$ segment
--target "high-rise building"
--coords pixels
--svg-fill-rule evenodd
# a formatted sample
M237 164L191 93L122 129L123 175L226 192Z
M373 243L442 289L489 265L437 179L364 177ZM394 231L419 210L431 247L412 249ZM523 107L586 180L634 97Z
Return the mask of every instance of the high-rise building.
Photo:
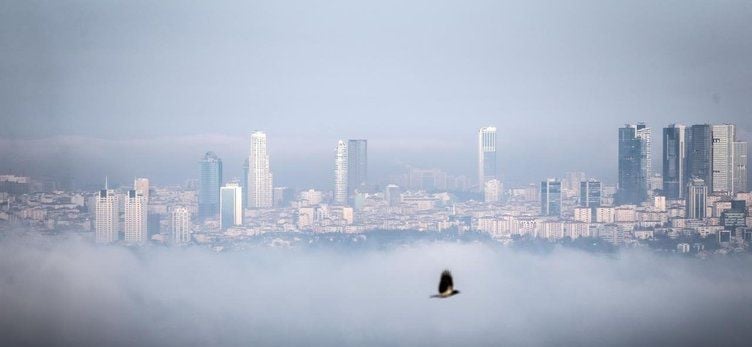
M496 202L500 201L502 188L501 183L498 179L492 179L485 182L484 187L484 202Z
M703 180L707 187L712 187L712 129L710 125L705 124L693 125L688 129L686 135L687 150L686 155L686 172L685 176L687 183L693 178L698 178Z
M663 168L663 187L664 195L669 199L682 199L683 197L686 183L685 172L687 146L685 137L686 129L685 125L673 124L663 129L663 156L662 160Z
M222 187L221 186L220 195L220 229L226 229L232 226L242 225L243 221L242 194L242 187L236 183L229 183Z
M249 161L248 188L248 208L269 208L273 206L273 177L270 168L269 157L267 149L267 136L264 132L256 131L251 134L251 141Z
M730 124L712 125L712 192L730 193L733 189L733 178L734 164L733 162L734 156L735 126Z
M747 162L748 158L747 149L747 142L738 142L734 142L733 179L733 186L732 193L744 192L748 192L747 179Z
M579 202L581 207L597 208L601 206L601 182L594 179L589 180L580 182L580 186L579 190L580 194Z
M343 205L348 203L348 147L344 141L339 140L335 150L334 188L334 199L335 203Z
M148 238L147 225L147 214L148 208L146 198L145 196L138 194L136 190L129 190L126 195L124 203L124 222L123 226L124 234L124 241L128 243L134 243L141 244L146 243Z
M184 207L177 207L172 210L170 216L170 242L174 244L183 244L191 241L191 215L189 210Z
M481 127L478 132L478 176L479 190L483 191L486 181L497 178L497 168L496 147L497 143L496 138L496 127Z
M119 226L119 204L118 197L113 190L104 189L99 191L97 195L95 204L96 214L95 224L96 242L99 243L111 243L118 240Z
M628 124L624 127L619 129L618 161L619 185L616 199L618 204L632 204L639 205L647 199L648 179L650 175L650 129L643 123L636 124Z
M249 167L249 158L245 158L242 169L242 178L241 185L244 193L242 199L243 207L244 209L248 208L248 195L249 189L248 189Z
M222 182L222 160L213 152L207 152L200 162L200 173L198 197L199 219L203 220L206 218L215 216L219 210L219 193Z
M367 140L363 139L349 139L347 145L346 151L347 159L346 169L347 181L348 197L352 197L357 189L362 192L368 184L367 169L368 171L367 156Z
M140 194L146 198L147 204L149 200L149 194L150 186L149 179L147 178L136 178L134 181L134 187L133 189L139 194Z
M541 204L541 215L550 216L561 216L561 181L554 179L550 179L541 182L540 190Z
M687 187L686 202L686 218L691 219L704 219L706 216L706 211L708 187L703 180L695 177L690 180Z

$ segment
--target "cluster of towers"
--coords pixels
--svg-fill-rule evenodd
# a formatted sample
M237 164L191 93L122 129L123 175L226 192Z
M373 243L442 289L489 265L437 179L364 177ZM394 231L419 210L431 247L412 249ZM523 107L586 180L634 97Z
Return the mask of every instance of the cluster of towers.
M105 183L105 189L99 191L95 198L95 236L96 242L106 244L122 240L126 243L135 244L143 244L148 241L150 234L148 221L150 217L148 210L150 184L148 178L136 178L132 189L128 190L123 194L119 194L114 190L109 189ZM192 228L191 215L188 209L184 207L177 207L172 210L170 215L171 239L172 243L184 243L190 241L190 235Z
M701 218L705 212L700 212L704 207L693 207L695 202L703 200L707 194L721 194L732 195L738 192L747 191L747 143L736 139L736 127L732 124L721 124L717 125L701 124L686 126L678 124L672 124L663 129L663 153L662 157L663 183L662 195L671 200L687 199L688 218ZM617 204L640 204L648 198L648 181L651 175L650 129L643 123L627 125L619 129L618 162L618 181Z

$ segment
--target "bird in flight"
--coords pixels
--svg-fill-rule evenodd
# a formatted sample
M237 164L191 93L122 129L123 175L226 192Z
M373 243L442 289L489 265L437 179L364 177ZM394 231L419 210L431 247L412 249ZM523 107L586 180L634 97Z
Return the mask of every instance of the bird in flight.
M453 281L452 276L449 270L444 270L441 275L440 280L438 291L439 293L436 295L432 295L431 298L447 298L456 294L460 294L460 291L453 289Z

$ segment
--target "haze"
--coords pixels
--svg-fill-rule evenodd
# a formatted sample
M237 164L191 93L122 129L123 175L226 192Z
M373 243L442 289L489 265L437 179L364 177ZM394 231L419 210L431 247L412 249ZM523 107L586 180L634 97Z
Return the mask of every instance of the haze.
M96 246L72 236L54 238L9 233L0 244L0 341L5 345L313 345L490 345L746 345L752 336L751 274L752 258L714 258L708 261L677 257L666 257L635 250L608 256L562 249L543 254L514 251L494 244L418 243L392 248L343 252L325 248L316 250L262 249L216 254L206 248L152 248L136 251L124 248ZM435 289L440 271L451 264L460 294L448 300L428 299Z
M742 140L748 140L752 122L752 3L745 1L579 1L574 3L466 1L331 1L209 2L159 1L2 1L0 9L0 171L74 181L80 185L102 182L105 175L122 182L144 175L161 184L180 183L197 175L196 161L204 151L215 150L225 161L227 177L240 176L240 166L248 151L250 131L257 129L267 131L276 185L329 187L333 148L338 138L368 138L372 177L380 179L404 164L441 168L455 174L474 175L474 134L478 127L493 124L499 128L499 166L505 183L526 183L574 169L612 182L615 175L616 128L625 122L646 121L655 131L669 123L736 123ZM654 153L659 153L659 141L654 141Z

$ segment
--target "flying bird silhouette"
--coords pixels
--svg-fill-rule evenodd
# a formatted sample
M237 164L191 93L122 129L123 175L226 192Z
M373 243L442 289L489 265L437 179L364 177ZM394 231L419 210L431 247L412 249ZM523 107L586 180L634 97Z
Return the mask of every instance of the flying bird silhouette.
M444 270L441 275L438 290L439 293L436 295L432 295L431 298L447 298L456 294L460 294L460 291L453 289L453 281L452 276L449 270Z

